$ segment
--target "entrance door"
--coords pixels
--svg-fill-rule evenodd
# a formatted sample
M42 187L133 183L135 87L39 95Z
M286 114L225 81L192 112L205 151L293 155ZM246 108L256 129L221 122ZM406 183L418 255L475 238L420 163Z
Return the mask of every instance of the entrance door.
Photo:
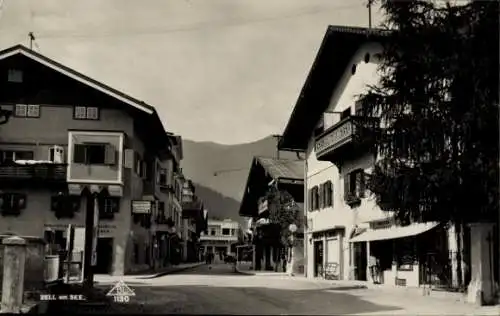
M323 274L323 241L315 241L314 244L314 276L316 277Z
M98 238L97 245L97 260L96 265L94 268L94 273L99 274L109 274L111 269L112 262L113 248L113 238Z
M356 280L367 281L367 276L366 272L367 266L367 251L366 242L355 242L354 245L354 257L355 265L356 269L355 270Z
M336 279L340 277L340 243L338 237L333 239L328 239L326 246L326 257L327 255L326 265L328 274L332 274L329 276L336 278Z

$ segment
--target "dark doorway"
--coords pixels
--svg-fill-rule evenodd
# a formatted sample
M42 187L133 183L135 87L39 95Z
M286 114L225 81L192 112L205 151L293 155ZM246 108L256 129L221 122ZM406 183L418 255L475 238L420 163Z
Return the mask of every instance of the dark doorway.
M314 276L316 277L323 274L323 241L315 241L314 244Z
M354 250L355 272L355 276L356 280L367 281L367 276L366 272L367 266L367 251L366 242L356 242L353 244Z
M95 270L94 272L97 274L109 274L111 269L112 262L113 248L113 238L98 238L97 247L97 260Z

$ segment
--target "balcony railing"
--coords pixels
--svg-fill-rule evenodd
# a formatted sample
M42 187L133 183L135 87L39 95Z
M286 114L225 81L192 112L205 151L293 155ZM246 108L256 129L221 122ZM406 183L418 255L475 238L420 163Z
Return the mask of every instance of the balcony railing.
M45 182L66 182L66 176L67 168L66 164L38 164L20 165L11 164L7 165L0 165L0 181L36 181L34 180Z
M318 160L324 161L328 161L336 163L369 149L369 145L373 145L375 134L378 129L379 119L374 117L356 116L349 116L326 130L315 139L315 151Z

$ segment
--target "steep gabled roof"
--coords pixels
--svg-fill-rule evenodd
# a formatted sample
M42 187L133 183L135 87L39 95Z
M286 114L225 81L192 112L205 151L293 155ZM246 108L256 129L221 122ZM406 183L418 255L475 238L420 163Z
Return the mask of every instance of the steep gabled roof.
M0 60L7 58L14 55L20 54L29 58L54 70L86 85L102 92L131 106L149 114L153 114L155 110L153 107L143 102L121 92L93 79L82 74L49 58L30 49L22 45L17 45L0 51Z
M318 52L284 131L278 146L281 149L306 150L311 136L315 127L321 116L327 109L333 92L341 79L343 74L350 65L348 63L359 48L365 43L372 41L379 41L383 38L386 31L381 29L370 29L358 27L336 26L333 25L328 27Z
M269 182L273 180L277 182L278 186L282 185L289 189L293 187L295 188L292 195L299 191L299 195L303 195L304 171L304 160L291 160L262 157L254 157L251 165L240 206L239 214L242 216L253 216L257 210L257 200L267 192L269 186ZM298 202L301 198L297 197Z
M170 140L156 109L152 106L145 103L113 88L59 63L22 45L17 45L0 51L0 61L12 56L21 55L83 84L89 87L99 91L125 104L144 113L145 117L137 120L147 121L141 123L156 135L155 142L161 144L160 146L166 148L170 145Z
M291 160L277 159L266 157L254 157L254 164L258 163L262 165L262 166L271 177L276 180L281 179L286 179L303 180L304 176L304 161L300 160Z

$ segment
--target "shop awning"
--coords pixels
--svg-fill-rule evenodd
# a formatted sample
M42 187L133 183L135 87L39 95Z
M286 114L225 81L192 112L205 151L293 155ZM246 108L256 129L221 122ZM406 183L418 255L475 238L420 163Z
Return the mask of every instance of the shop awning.
M360 242L382 240L386 240L395 239L414 236L421 234L432 229L440 223L433 222L428 223L419 223L413 224L406 226L395 226L388 228L381 229L369 230L350 239L350 242Z

